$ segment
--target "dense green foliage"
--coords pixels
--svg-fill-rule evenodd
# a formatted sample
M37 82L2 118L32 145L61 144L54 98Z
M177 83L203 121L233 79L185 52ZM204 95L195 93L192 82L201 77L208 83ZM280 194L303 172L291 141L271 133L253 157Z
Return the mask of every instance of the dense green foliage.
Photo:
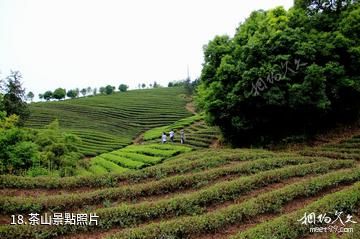
M126 92L128 88L128 86L124 84L120 84L118 88L120 92Z
M71 98L72 99L76 98L76 96L77 98L79 94L79 90L77 89L70 89L72 90L68 90L67 93L67 97Z
M52 99L53 95L53 92L49 90L43 93L45 94L41 95L43 96L41 97L47 101L50 101L48 100Z
M108 95L112 94L114 92L115 88L114 86L108 85L105 87L105 93Z
M0 91L0 120L4 118L6 115L5 108L3 100L3 96Z
M331 126L336 122L355 120L359 118L360 103L360 39L360 5L355 1L340 0L334 1L305 1L297 1L295 7L287 11L280 7L272 10L253 12L247 20L239 26L234 37L217 36L204 47L205 59L197 98L198 106L204 109L210 122L219 126L227 139L235 144L253 142L260 144L295 134L302 135L309 135L320 129Z
M52 97L55 99L60 100L65 98L66 94L66 90L62 88L57 88L53 93Z
M71 89L67 91L63 88L58 88L53 91L49 90L42 94L38 94L40 99L44 99L47 101L54 99L59 100L64 99L67 97L71 99L74 99L79 97L81 92L82 97L89 96L93 96L97 94L97 88L92 89L89 85L89 87L83 88L80 90L79 88ZM107 94L109 95L115 92L115 87L110 85L105 86L107 87L101 87L100 89L100 93L103 94ZM128 86L121 84L119 87L119 92L123 92L127 90Z
M62 130L73 133L82 139L82 144L77 144L81 152L89 156L93 156L120 148L130 143L133 138L140 133L151 128L170 124L180 119L192 114L185 109L187 99L183 96L185 92L183 88L159 88L148 90L136 90L118 93L106 96L100 95L56 102L42 102L34 103L30 104L31 116L25 125L34 128L41 128L55 119L58 118Z
M25 91L22 87L22 74L18 71L11 71L10 75L5 78L4 80L0 80L0 112L3 111L5 112L7 116L15 115L19 116L18 124L22 125L27 118L28 118L30 113L26 102Z
M168 83L168 87L184 87L184 88L189 95L193 94L193 93L195 89L198 85L199 83L199 79L196 79L192 81L191 80L190 78L186 78L188 79L177 81L173 81ZM156 81L154 84L154 89L155 87L155 85Z
M45 128L37 130L33 130L22 128L16 126L18 118L15 114L0 121L0 174L24 174L26 173L31 176L47 175L55 170L62 176L71 176L75 171L77 161L82 155L78 153L78 149L73 144L80 140L75 136L70 134L63 134L59 129L58 122L55 121Z

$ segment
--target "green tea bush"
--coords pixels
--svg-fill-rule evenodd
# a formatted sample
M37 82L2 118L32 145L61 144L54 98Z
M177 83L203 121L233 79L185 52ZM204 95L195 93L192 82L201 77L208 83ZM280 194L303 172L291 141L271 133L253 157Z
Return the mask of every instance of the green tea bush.
M169 133L173 128L175 130L183 128L190 125L195 122L203 119L203 116L201 115L195 115L184 119L179 120L176 122L170 125L156 128L149 130L144 133L144 140L149 140L159 138L159 140L163 132Z
M347 174L337 172L328 174L290 185L284 187L273 191L262 194L255 198L250 199L242 203L236 204L211 212L202 215L177 218L158 223L149 224L142 227L126 230L116 234L111 235L107 238L117 239L122 238L130 239L141 238L153 238L160 234L166 236L172 236L176 238L183 238L208 233L212 233L231 224L238 223L247 219L266 212L277 212L286 203L298 197L308 197L314 195L321 190L337 186L340 183L344 183L358 181L360 178L359 170ZM336 200L332 208L346 209L351 208L360 202L359 183L351 188L335 194L327 196L324 200L326 204L331 205L331 200ZM295 238L293 237L272 237L270 233L268 236L262 237L246 237L249 238ZM271 232L283 224L280 223L275 225L273 230L266 230L266 227L262 227L263 231ZM337 196L349 203L345 204L338 200ZM286 220L281 221L286 223Z
M328 195L309 205L299 210L279 217L267 222L262 223L248 230L239 233L230 239L242 239L265 238L285 238L283 239L299 238L309 234L309 227L324 226L319 223L308 225L303 225L298 221L303 217L305 213L311 213L313 212L318 215L327 212L334 212L336 211L349 213L350 214L360 207L360 183L356 183L356 184L347 189ZM355 228L353 233L345 233L344 238L356 238L359 233Z
M11 208L19 212L23 209L27 209L22 205L29 205L37 204L44 205L41 210L48 209L70 209L70 207L75 207L86 204L96 204L104 200L132 200L137 198L164 194L177 191L191 188L198 189L202 186L207 185L222 177L237 176L243 176L256 173L260 173L258 177L263 176L260 172L282 167L288 165L298 165L319 162L315 164L300 166L299 170L310 166L315 168L321 165L333 165L329 167L348 167L353 165L352 161L332 162L327 162L322 159L310 158L305 158L301 160L294 158L276 158L272 159L263 159L241 163L234 165L221 167L202 172L174 176L159 180L146 183L133 185L110 189L102 189L89 192L85 192L80 195L71 193L58 196L32 197L28 198L24 197L18 199L10 197L3 197L0 202L8 201L5 207L1 208L2 203L0 203L0 210L11 213L7 208ZM264 185L270 180L270 176L264 177ZM265 174L266 175L274 175L271 171ZM281 173L286 169L275 171ZM254 183L254 187L258 186Z

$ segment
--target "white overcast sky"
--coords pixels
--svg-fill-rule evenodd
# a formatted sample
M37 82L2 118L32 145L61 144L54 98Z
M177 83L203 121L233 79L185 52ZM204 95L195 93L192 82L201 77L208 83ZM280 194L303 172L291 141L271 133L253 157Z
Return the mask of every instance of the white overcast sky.
M216 35L233 35L237 26L254 10L273 8L277 6L283 6L287 9L292 6L294 0L252 0L248 1L234 0L123 0L0 0L0 64L1 78L5 77L11 69L22 71L24 86L36 94L59 87L69 88L96 87L108 84L117 85L124 83L135 89L140 82L148 84L156 81L164 86L170 81L186 78L188 64L192 80L200 75L203 58L203 46Z

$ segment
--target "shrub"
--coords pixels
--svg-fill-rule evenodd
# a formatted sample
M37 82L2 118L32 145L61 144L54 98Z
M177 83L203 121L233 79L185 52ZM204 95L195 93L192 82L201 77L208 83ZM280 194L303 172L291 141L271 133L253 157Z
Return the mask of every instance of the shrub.
M16 119L13 120L9 117L0 122L0 158L2 159L0 162L0 173L6 173L19 174L33 167L36 168L48 168L48 170L59 170L61 167L61 176L72 176L76 165L77 161L82 155L77 152L78 148L72 144L78 142L78 137L68 134L64 135L59 129L59 125L57 121L55 121L43 129L36 130L23 128L19 128L15 126ZM31 175L35 172L31 172L27 175Z
M43 176L49 175L49 171L45 168L39 167L32 167L34 168L30 168L27 172L27 175L32 177Z

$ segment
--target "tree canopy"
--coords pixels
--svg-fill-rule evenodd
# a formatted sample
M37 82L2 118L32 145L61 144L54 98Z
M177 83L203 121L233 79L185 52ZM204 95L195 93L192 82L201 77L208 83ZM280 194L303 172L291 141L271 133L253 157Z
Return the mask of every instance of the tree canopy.
M74 173L78 159L82 156L78 151L74 144L80 142L78 137L71 134L63 133L59 128L59 122L56 120L43 129L33 130L35 129L20 128L16 126L19 117L15 114L0 120L0 170L1 174L7 173L14 174L22 174L26 173L32 176L43 175L49 174L52 170L58 170L61 176L70 176Z
M48 101L51 99L52 99L53 95L53 92L49 90L50 91L46 91L43 95L43 98Z
M21 124L29 117L30 113L26 101L25 90L22 86L22 74L18 71L11 71L9 76L6 77L2 82L1 91L2 89L3 95L1 98L1 102L0 111L2 107L8 116L15 114L19 116L20 118L18 123Z
M66 94L66 90L62 88L58 88L53 92L52 97L55 99L60 100L65 98Z
M99 90L100 94L105 94L105 87L100 87Z
M0 120L2 120L6 115L4 104L3 100L3 96L0 92Z
M70 89L72 90L68 90L67 93L67 97L71 98L72 99L76 98L77 96L78 98L78 91L75 89Z
M87 90L88 89L84 88L80 90L80 92L84 97L87 93Z
M112 94L114 91L115 87L111 86L112 85L107 85L105 88L105 93L108 95Z
M294 134L308 135L320 128L331 125L342 120L351 120L359 118L360 86L360 9L358 1L317 1L301 0L295 2L295 7L287 11L280 7L267 11L255 11L238 27L234 37L224 36L217 36L204 47L204 62L201 77L201 83L197 90L197 106L205 110L209 122L220 126L225 137L235 144L271 141Z
M32 102L34 97L34 93L31 91L27 93L29 94L26 95L26 98Z
M124 84L120 84L118 88L120 92L126 92L128 88L128 86Z

